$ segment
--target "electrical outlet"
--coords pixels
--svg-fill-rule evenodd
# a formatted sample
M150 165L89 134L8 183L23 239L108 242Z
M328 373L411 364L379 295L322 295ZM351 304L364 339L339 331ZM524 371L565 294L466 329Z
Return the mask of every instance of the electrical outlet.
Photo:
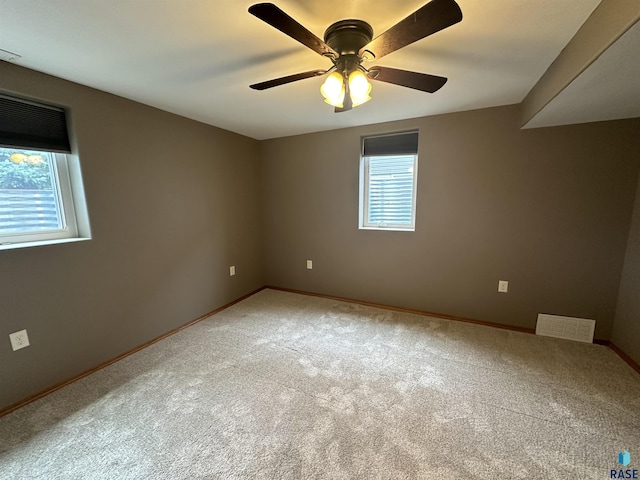
M498 292L503 293L507 293L508 291L508 281L500 280L498 284Z
M229 270L230 274L230 276L235 276L236 274L236 270L235 266L230 266Z
M313 268L313 264L312 260L307 260L306 263L306 267L307 269L311 269Z
M13 351L15 351L29 346L30 345L26 329L20 331L12 333L9 336Z

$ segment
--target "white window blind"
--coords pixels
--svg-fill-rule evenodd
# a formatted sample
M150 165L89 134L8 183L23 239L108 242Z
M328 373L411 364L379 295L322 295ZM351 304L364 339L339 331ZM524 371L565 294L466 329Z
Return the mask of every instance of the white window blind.
M413 201L414 167L415 155L410 156L384 157L368 157L368 164L369 170L367 224L384 227L389 225L396 226L411 226L413 222Z

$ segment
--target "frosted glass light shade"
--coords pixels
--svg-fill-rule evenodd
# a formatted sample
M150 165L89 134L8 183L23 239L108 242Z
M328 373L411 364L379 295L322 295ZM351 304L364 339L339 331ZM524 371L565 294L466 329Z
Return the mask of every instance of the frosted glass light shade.
M337 72L332 72L327 78L321 87L321 93L325 100L325 102L333 106L342 107L344 99L345 93L344 81L342 75Z
M371 99L370 94L372 87L365 75L361 70L354 70L349 76L349 88L352 101L354 107L362 104Z

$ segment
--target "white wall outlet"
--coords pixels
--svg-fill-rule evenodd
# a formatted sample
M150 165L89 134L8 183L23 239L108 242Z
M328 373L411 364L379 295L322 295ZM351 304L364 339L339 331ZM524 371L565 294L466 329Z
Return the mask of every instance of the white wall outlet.
M29 346L30 345L26 329L20 331L9 334L11 344L13 351L15 351Z
M498 292L505 293L509 292L508 291L508 281L500 280L498 283Z
M311 269L313 268L313 264L312 260L307 260L306 263L306 267L307 269Z
M236 267L234 266L230 266L229 271L230 276L235 276L236 274Z

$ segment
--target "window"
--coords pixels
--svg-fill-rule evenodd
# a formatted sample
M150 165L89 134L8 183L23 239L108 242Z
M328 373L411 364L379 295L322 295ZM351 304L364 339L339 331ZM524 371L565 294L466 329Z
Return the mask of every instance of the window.
M0 249L12 248L71 240L89 237L87 217L77 159L71 155L64 110L0 95ZM76 208L79 203L82 208Z
M402 133L363 138L360 168L360 203L359 228L366 229L404 230L411 231L415 230L416 191L418 158L417 152L418 142L418 132L406 132Z

